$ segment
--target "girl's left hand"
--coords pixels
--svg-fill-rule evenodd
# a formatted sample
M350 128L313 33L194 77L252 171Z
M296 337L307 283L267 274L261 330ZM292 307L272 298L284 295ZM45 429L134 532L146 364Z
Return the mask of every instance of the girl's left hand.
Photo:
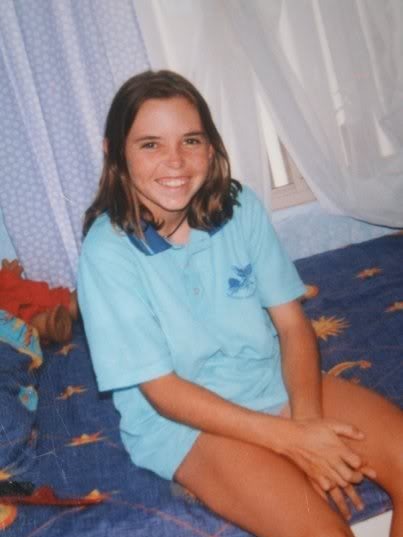
M328 496L330 496L337 508L345 519L348 520L351 518L351 512L345 497L349 497L353 505L357 511L362 511L364 508L364 504L360 496L353 485L349 484L345 487L335 487L326 493L323 490L319 485L310 479L311 484L317 493L328 502Z

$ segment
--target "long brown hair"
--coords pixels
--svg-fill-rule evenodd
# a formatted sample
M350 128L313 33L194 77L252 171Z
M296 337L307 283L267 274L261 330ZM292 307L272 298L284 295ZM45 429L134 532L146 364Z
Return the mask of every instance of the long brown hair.
M131 186L125 155L126 140L131 127L140 108L145 101L151 99L165 99L179 96L188 99L198 110L205 133L214 150L213 156L205 183L191 201L187 216L189 225L194 228L207 230L220 225L232 217L233 211L241 186L239 182L231 178L230 165L227 152L212 118L208 105L197 89L187 80L179 74L166 70L154 71L146 71L135 76L126 81L114 97L107 117L104 138L106 147L104 153L104 164L97 193L95 199L85 214L83 234L86 234L94 221L100 214L107 212L112 223L125 231L141 237L143 233L142 222L152 223L158 230L164 222L156 222L151 212L140 202Z

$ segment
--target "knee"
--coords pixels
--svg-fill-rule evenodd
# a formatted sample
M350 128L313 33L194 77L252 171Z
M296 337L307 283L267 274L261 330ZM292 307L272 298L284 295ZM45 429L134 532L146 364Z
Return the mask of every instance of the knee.
M403 481L403 452L400 448L388 453L385 453L384 462L385 479L382 479L382 475L380 475L379 483L384 487L395 501L397 497L401 500L403 496L403 489L402 485Z

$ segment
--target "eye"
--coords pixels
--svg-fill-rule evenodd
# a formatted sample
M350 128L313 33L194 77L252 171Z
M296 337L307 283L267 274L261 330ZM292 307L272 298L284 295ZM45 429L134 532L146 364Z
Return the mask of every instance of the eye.
M153 141L143 143L140 147L142 149L155 149L157 147L157 143Z
M203 139L202 137L198 137L192 136L193 137L188 137L184 139L184 141L185 145L189 145L191 146L195 145L199 145L203 143Z

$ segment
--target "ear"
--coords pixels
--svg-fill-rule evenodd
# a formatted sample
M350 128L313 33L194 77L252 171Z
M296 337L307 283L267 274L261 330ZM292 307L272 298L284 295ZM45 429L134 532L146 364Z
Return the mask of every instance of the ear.
M102 143L102 147L104 155L105 156L109 155L108 154L108 147L109 143L107 138L104 138Z

